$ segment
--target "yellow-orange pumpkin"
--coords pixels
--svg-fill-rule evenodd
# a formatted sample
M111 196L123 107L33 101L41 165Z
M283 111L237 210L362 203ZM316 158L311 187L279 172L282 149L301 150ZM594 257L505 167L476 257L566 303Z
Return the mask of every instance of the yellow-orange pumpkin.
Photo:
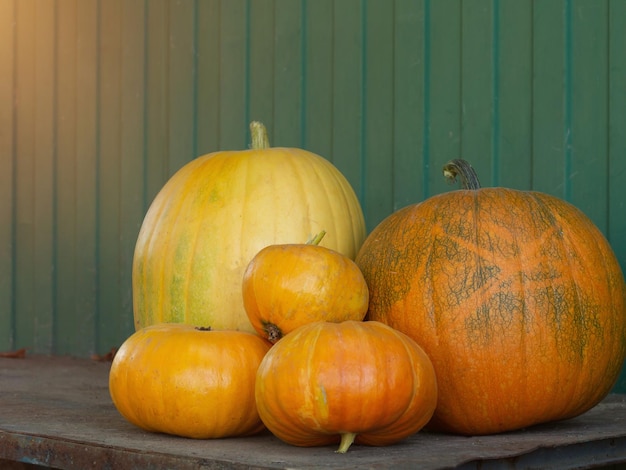
M136 329L159 322L177 322L198 325L210 325L216 329L233 329L254 332L244 310L241 293L243 272L254 255L264 247L273 244L305 240L324 229L329 232L321 244L353 259L365 238L364 218L358 199L346 178L326 159L305 150L293 148L269 148L264 127L259 123L252 123L253 146L249 150L216 152L194 159L172 176L153 201L144 219L135 248L132 273L134 320Z
M569 203L544 193L498 188L480 188L469 164L456 160L445 168L450 177L460 173L470 188L439 195L400 210L381 222L366 240L356 259L371 289L368 319L381 321L409 335L421 345L434 363L439 385L439 404L429 427L462 434L489 434L579 415L597 404L611 389L618 376L626 353L625 283L618 261L604 236L582 212Z
M148 431L159 432L192 438L216 438L254 434L264 428L256 409L254 394L255 379L258 366L269 348L269 343L252 333L232 331L209 331L182 324L161 324L147 327L136 332L125 341L114 357L109 376L109 391L116 408L128 421Z
M346 452L353 441L368 445L380 446L395 443L420 430L431 417L437 403L437 386L432 364L422 349L407 336L381 323L375 322L347 321L341 323L317 322L304 325L287 334L270 349L258 369L256 384L256 401L260 417L269 430L282 440L295 446L320 446L341 441L338 452Z
M313 243L307 244L293 244L271 245L262 249L252 260L244 273L243 282L243 301L245 310L252 325L259 334L273 343L299 326L317 321L326 321L339 322L349 320L361 321L365 316L368 306L368 288L362 273L353 260L333 250ZM324 236L325 232L321 232L319 239Z

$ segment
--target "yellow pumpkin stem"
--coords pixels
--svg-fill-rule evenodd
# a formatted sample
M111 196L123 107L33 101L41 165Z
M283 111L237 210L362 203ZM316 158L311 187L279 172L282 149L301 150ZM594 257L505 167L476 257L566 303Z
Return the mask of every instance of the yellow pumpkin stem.
M475 190L480 189L480 183L477 174L469 162L461 159L454 159L445 164L443 168L443 174L450 184L457 182L456 181L457 176L460 176L463 189Z
M319 245L319 244L324 237L327 231L323 230L317 234L306 242L307 245Z
M340 445L336 452L337 453L346 453L353 442L357 435L356 433L347 432L341 434L341 438Z
M270 148L269 138L268 137L266 127L261 122L257 121L253 121L250 123L251 143L251 148L257 150Z

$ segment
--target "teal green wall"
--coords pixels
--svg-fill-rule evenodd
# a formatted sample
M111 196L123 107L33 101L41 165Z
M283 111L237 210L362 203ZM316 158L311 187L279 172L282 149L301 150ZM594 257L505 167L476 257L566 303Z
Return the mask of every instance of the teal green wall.
M131 262L136 235L149 202L171 174L195 156L217 150L245 148L248 144L248 122L254 118L267 124L274 145L303 147L330 159L350 180L362 202L369 229L397 208L449 189L439 171L447 160L461 156L471 161L485 184L545 191L569 200L589 215L608 237L624 267L626 255L626 2L619 0L337 0L55 0L0 0L0 350L27 346L32 352L86 356L119 345L132 330L131 295ZM619 385L626 392L626 376Z

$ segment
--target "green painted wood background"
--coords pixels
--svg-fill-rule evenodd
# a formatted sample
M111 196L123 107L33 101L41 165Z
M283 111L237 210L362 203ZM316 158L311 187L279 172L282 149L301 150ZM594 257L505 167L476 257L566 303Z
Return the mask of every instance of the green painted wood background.
M622 0L99 0L0 0L0 350L27 346L33 352L85 356L117 346L132 332L131 267L134 244L142 218L153 197L171 174L194 157L216 150L245 148L249 141L247 123L254 118L265 122L275 145L304 147L329 159L349 178L361 200L370 229L393 210L448 189L439 171L445 161L461 156L473 162L484 184L541 190L568 199L589 215L608 237L624 267L626 258L626 2ZM618 386L626 392L626 376Z

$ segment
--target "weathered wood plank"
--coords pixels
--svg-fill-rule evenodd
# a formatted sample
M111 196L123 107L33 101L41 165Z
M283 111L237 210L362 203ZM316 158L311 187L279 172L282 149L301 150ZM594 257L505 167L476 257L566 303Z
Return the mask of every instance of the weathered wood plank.
M107 388L109 364L80 359L37 357L22 359L0 359L0 401L3 410L0 425L0 459L10 459L69 469L100 468L207 469L332 468L353 469L411 468L430 469L458 467L477 468L481 465L520 461L550 463L549 468L584 468L585 464L604 464L626 462L626 395L613 395L584 415L570 420L538 426L525 430L492 436L464 437L421 432L396 445L385 447L353 446L346 455L336 455L334 447L304 448L289 446L266 432L253 437L212 440L193 440L145 432L125 421L112 405Z

